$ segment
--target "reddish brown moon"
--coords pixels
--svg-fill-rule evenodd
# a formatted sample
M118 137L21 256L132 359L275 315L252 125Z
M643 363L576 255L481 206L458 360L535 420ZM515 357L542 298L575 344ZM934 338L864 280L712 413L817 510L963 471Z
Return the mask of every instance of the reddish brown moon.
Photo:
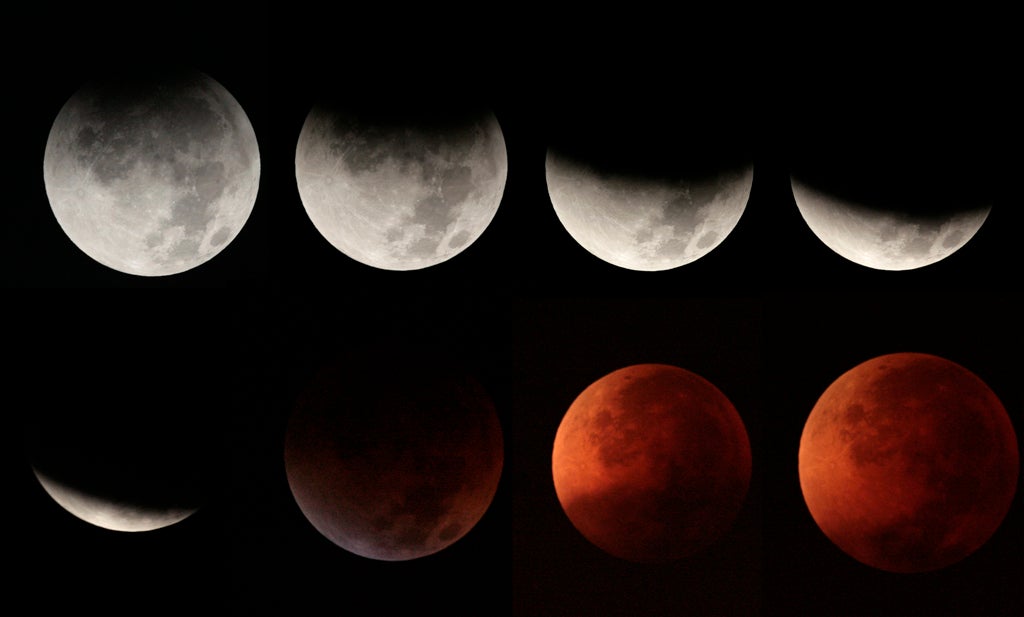
M588 386L571 405L557 430L552 455L552 470L556 494L569 520L590 542L614 556L637 562L665 562L688 556L713 543L731 527L747 495L751 471L751 452L746 429L738 412L722 392L704 378L682 368L661 364L641 364L618 369Z
M323 536L352 553L377 560L396 561L413 559L436 553L462 538L481 520L495 496L503 465L503 438L496 409L483 387L470 377L425 366L404 370L374 364L371 368L334 366L321 371L307 388L289 418L285 441L285 465L289 486L302 513Z
M962 560L983 545L997 529L1007 513L1016 490L1019 468L1018 442L1009 417L998 397L979 377L952 361L933 355L918 353L894 353L867 360L842 375L824 391L808 417L799 447L799 479L808 510L825 535L843 551L864 564L890 572L907 573L937 570Z

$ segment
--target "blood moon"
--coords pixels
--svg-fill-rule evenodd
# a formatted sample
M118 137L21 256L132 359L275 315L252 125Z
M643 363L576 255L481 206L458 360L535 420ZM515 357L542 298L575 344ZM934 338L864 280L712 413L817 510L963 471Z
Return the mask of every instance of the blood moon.
M619 369L594 382L575 399L558 428L552 453L552 471L557 496L570 521L589 541L614 556L637 562L663 562L687 556L712 543L730 527L746 498L751 474L751 450L743 421L727 397L707 380L682 368L660 364L640 364Z
M952 361L922 353L895 353L873 358L846 372L826 389L812 410L804 428L799 449L799 477L806 504L819 527L840 549L864 564L888 571L903 573L937 570L965 558L987 541L1004 519L1015 493L1019 468L1018 447L1014 430L1002 403L980 378Z
M319 532L335 544L359 556L388 561L409 560L438 552L465 536L485 514L494 497L503 466L503 439L496 409L480 383L456 370L426 368L420 361L404 364L392 359L392 369L382 373L376 363L371 366L332 365L323 369L309 384L289 418L285 441L285 466L290 489L302 513Z

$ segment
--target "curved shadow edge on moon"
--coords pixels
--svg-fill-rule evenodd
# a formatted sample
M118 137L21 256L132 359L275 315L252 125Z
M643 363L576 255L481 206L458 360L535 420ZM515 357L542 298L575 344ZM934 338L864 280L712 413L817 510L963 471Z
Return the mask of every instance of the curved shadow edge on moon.
M809 414L799 445L799 480L808 510L823 533L842 551L866 565L897 573L922 572L941 569L966 558L988 542L1008 513L1016 492L1019 469L1018 443L1011 421L998 397L976 375L948 360L927 354L897 353L871 359L846 372L827 388Z
M711 545L730 528L747 497L752 467L750 444L743 421L725 395L703 378L679 368L666 365L636 365L615 371L590 385L577 397L559 425L552 452L552 474L557 497L570 521L587 540L611 555L634 562L665 562L691 555Z
M247 115L235 98L215 80L199 71L173 70L147 77L133 75L96 79L75 92L60 110L49 132L43 162L44 182L51 209L61 229L77 247L94 260L117 271L140 276L166 276L190 270L214 258L237 237L253 209L259 187L260 159L256 136Z
M88 523L109 530L127 532L144 532L166 527L182 521L197 511L197 508L154 508L133 504L128 501L115 501L87 493L59 481L33 467L33 472L48 495L59 505L72 515Z
M548 149L546 161L546 176L550 200L560 221L572 238L590 253L607 262L626 269L642 271L658 271L671 269L694 262L718 247L737 225L747 205L753 181L753 165L723 171L711 177L689 180L681 172L679 180L671 181L600 173L586 163Z
M450 260L479 239L494 217L504 194L508 165L504 136L496 117L491 112L469 115L443 128L420 126L415 119L388 126L332 107L317 105L310 111L301 130L296 150L295 173L301 201L313 225L333 247L360 263L385 270L417 270Z
M965 207L959 212L931 218L875 208L841 199L791 176L791 187L795 201L805 222L818 239L834 252L848 260L863 266L879 270L898 271L917 269L937 262L948 257L960 249L978 232L990 213L991 206Z

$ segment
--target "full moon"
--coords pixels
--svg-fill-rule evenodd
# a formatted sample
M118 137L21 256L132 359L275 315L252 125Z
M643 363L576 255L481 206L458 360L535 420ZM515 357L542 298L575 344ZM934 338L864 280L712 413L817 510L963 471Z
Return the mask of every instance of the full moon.
M425 104L413 110L389 101L375 107L364 108L325 100L312 108L303 125L296 148L295 173L301 201L313 225L331 245L358 262L385 270L416 270L443 263L462 252L480 237L495 215L503 195L507 173L507 155L502 131L493 113L460 105L445 106Z
M190 70L169 70L103 78L85 85L66 102L54 121L46 144L43 168L46 191L53 212L61 228L78 248L98 262L120 272L144 276L171 275L195 268L217 255L237 236L251 213L257 194L260 172L260 158L254 130L241 106L225 88L206 74Z
M730 401L712 384L692 372L670 365L642 364L619 369L589 385L573 402L557 430L552 456L552 470L556 494L570 521L589 541L614 556L637 562L663 562L690 555L713 543L730 528L746 497L751 476L751 451L744 423Z
M802 434L799 451L799 478L806 504L814 520L829 539L855 560L882 570L903 573L937 570L962 560L983 545L1001 524L1015 495L1019 469L1018 443L1012 424L1000 400L980 378L954 362L932 355L917 353L895 353L872 358L843 374L825 390L811 411Z
M301 512L324 537L349 552L376 560L396 561L413 559L439 552L465 536L485 514L497 490L503 463L503 438L495 407L481 385L467 376L417 362L404 365L394 358L389 366L331 366L321 371L304 391L287 424L284 455L288 483Z

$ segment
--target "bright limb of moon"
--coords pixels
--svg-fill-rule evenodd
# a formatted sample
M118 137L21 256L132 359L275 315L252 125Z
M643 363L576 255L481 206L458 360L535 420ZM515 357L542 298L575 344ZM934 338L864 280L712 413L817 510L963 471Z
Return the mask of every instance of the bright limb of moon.
M403 116L382 121L326 105L317 105L310 111L301 131L296 149L295 170L300 199L312 223L331 245L358 262L385 270L417 270L450 260L478 239L491 222L503 197L507 171L507 156L502 131L493 113L472 113L439 126L431 123L433 119Z
M138 532L149 531L169 526L185 519L196 511L196 509L174 508L159 508L145 507L127 502L118 502L84 492L44 474L38 468L33 468L33 472L44 489L57 504L76 517L93 525L110 530L126 532Z
M879 209L842 199L804 183L792 176L791 185L795 201L805 222L814 234L831 250L854 263L878 270L901 271L914 269L929 265L946 258L964 246L979 230L991 211L991 206L969 207L937 217L931 217L903 212L893 208Z
M549 196L557 216L569 234L586 250L604 261L623 268L641 271L662 271L694 262L720 245L736 226L748 203L753 177L753 167L749 165L696 180L647 179L623 174L600 173L587 164L549 149L546 162L546 173Z
M242 107L226 89L210 77L197 71L174 70L146 75L117 76L88 83L67 101L53 122L46 145L43 164L44 185L55 218L70 240L89 257L114 270L140 276L173 275L196 267L216 256L239 234L254 206L259 184L260 158L254 130Z

